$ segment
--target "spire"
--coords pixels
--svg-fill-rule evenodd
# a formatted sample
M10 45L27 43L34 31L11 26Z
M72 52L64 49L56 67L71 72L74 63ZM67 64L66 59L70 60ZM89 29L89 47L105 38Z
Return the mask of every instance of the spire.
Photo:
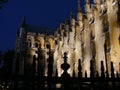
M74 18L74 15L72 11L70 14L70 17L71 19Z
M75 18L73 13L71 11L70 16L70 23L73 27L75 24Z
M82 11L80 5L80 0L78 0L78 5L77 12L78 10L77 15L77 19L78 21L82 20Z
M22 20L21 27L25 27L26 23L25 20L25 16L23 16Z
M90 6L91 8L89 0L84 0L85 7L84 5L85 9L86 14L87 13L90 12Z
M69 25L69 20L67 18L65 21L66 26L67 25Z
M78 12L81 12L80 1L81 0L78 0L78 7L77 8Z

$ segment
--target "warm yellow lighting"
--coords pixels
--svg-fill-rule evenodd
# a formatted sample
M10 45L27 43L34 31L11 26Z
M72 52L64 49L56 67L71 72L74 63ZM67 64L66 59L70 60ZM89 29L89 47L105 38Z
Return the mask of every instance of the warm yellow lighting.
M70 18L70 24L62 22L57 29L55 33L55 35L46 35L38 33L39 34L28 32L27 31L27 36L28 48L27 53L29 57L26 58L28 59L23 62L32 65L33 63L33 58L34 54L38 59L38 49L42 49L40 50L43 52L39 53L43 56L42 60L44 65L45 72L44 70L44 75L47 76L48 70L48 59L49 57L48 52L50 51L54 52L53 56L54 60L53 67L53 76L55 76L57 69L58 75L59 78L62 75L63 71L61 68L61 64L65 63L64 62L63 57L65 51L67 54L67 62L70 66L71 67L67 70L71 77L73 75L73 71L75 71L75 76L78 77L78 60L79 58L82 62L82 73L83 77L85 76L85 72L87 72L87 75L89 78L90 74L90 60L94 60L95 70L97 70L100 76L101 72L101 61L103 61L104 71L105 73L108 67L108 69L109 75L110 73L110 62L112 61L114 64L114 69L115 73L119 72L120 73L119 67L120 59L120 26L117 19L118 19L118 8L116 0L107 0L103 3L100 2L100 0L93 0L98 4L91 6L87 3L85 5L85 9L86 13L84 15L82 12L78 12L77 15L77 20L74 19L73 16ZM20 49L16 50L16 53L20 52L21 54L21 49L18 43L17 45ZM24 72L22 67L20 72ZM105 48L109 48L108 52ZM20 63L23 63L21 59ZM37 43L39 45L34 45ZM18 37L18 41L19 43L19 38ZM57 43L54 42L57 41ZM49 45L49 47L46 46Z

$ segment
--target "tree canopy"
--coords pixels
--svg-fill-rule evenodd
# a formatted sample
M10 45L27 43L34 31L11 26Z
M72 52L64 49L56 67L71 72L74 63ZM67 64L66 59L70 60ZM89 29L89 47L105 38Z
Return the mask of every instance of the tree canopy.
M0 0L0 9L2 9L2 5L8 1L9 0Z

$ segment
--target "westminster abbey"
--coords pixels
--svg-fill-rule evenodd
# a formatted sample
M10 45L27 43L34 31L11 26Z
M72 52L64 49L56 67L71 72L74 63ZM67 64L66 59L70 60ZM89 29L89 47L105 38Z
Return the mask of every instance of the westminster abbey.
M70 19L60 23L58 27L57 27L55 31L52 31L48 28L33 26L26 24L25 19L26 18L23 18L21 26L19 27L16 39L15 48L15 54L13 66L13 72L15 75L16 71L18 75L24 75L25 73L29 75L32 73L33 56L35 55L37 59L38 57L38 52L40 52L41 56L41 60L44 72L44 76L47 76L48 68L48 63L49 53L52 53L53 57L53 77L55 74L57 70L58 74L58 77L59 75L60 77L63 72L61 68L61 64L63 63L63 55L65 51L67 53L68 61L67 61L70 66L71 67L67 70L71 77L73 75L73 71L75 71L75 76L78 77L78 59L80 59L82 63L81 63L83 70L82 69L83 75L85 77L84 73L87 72L89 77L90 73L90 60L93 60L95 69L100 75L101 71L101 66L100 62L103 61L105 69L106 70L104 71L109 73L110 69L110 63L112 60L114 67L114 71L115 73L119 72L120 74L119 66L120 68L120 1L118 0L96 0L91 4L88 0L84 0L84 12L82 12L80 4L80 0L78 0L77 11L77 17L76 19L73 13L70 14ZM36 65L39 63L36 59Z

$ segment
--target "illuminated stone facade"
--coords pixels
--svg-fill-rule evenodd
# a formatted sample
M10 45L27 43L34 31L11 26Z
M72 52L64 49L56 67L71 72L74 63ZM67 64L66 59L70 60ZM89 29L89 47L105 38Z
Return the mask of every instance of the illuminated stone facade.
M58 73L58 76L61 76L62 72L61 65L63 62L63 53L67 51L68 61L70 65L68 72L71 76L73 75L73 71L75 71L75 75L77 78L78 74L78 59L81 59L83 71L83 77L86 70L87 73L89 77L90 73L90 60L93 60L95 69L100 74L101 65L100 62L102 61L104 62L105 72L109 72L110 68L110 62L113 61L115 69L115 72L120 72L119 68L120 56L120 16L119 18L120 12L120 4L119 0L94 0L94 4L89 4L89 0L85 0L84 4L85 10L84 14L83 12L82 14L80 6L80 1L78 0L77 19L75 19L73 13L71 13L70 18L70 20L65 20L65 22L61 22L53 34L54 35L47 33L50 35L47 35L41 31L36 33L33 28L33 32L29 31L26 26L25 21L24 19L19 30L16 42L16 47L15 49L16 51L14 63L14 68L16 64L18 61L18 65L19 75L23 75L26 72L31 70L31 66L33 62L33 55L37 55L35 56L38 57L38 50L42 51L41 52L44 70L44 75L47 76L48 55L48 51L54 52L53 53L54 58L53 71L53 75L55 75L57 69ZM19 59L15 59L18 57L19 55Z

